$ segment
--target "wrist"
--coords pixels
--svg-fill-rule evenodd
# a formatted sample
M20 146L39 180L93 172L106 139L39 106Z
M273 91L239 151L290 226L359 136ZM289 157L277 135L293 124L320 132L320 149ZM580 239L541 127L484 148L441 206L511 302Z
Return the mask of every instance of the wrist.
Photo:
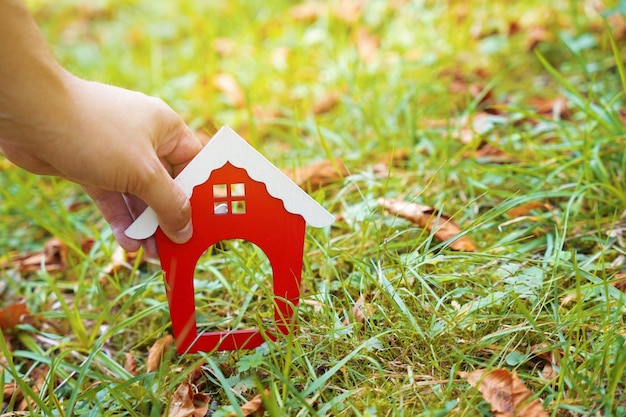
M0 76L0 137L5 141L19 142L24 144L42 134L52 120L58 119L68 102L68 83L71 77L59 64L55 59L25 6L19 1L0 1Z

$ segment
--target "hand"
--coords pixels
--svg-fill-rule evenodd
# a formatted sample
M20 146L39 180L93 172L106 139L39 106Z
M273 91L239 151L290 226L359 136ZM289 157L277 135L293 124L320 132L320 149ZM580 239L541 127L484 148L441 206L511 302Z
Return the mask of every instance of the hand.
M64 76L67 94L62 100L54 99L56 105L48 118L38 114L38 123L22 127L9 139L0 139L0 147L8 158L25 169L38 174L60 176L80 184L91 197L109 223L118 242L127 251L137 251L142 243L124 236L125 230L145 207L146 202L156 211L162 231L175 242L183 243L192 236L190 200L172 180L201 149L203 145L174 111L161 100L139 93L107 85L83 80L67 73ZM156 255L155 243L151 240L143 244L149 255Z

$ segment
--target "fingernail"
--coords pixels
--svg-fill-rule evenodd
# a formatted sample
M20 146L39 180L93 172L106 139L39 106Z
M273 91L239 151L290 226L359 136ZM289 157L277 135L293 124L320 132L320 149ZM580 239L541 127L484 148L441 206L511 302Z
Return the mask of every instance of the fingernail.
M189 221L185 227L179 231L175 233L174 237L174 241L179 244L187 242L192 236L193 229L191 221Z

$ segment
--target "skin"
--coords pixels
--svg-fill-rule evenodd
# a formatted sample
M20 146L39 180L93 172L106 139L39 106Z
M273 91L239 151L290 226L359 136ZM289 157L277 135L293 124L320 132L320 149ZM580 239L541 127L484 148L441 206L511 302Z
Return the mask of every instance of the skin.
M190 200L172 180L204 146L174 111L161 100L141 93L78 78L62 68L54 58L36 24L22 2L18 0L0 0L0 151L13 163L34 174L58 176L79 184L93 200L111 227L117 241L126 251L137 251L142 244L150 256L156 254L155 240L139 241L124 236L124 231L147 204L156 211L162 231L175 242L183 243L190 239L192 233Z

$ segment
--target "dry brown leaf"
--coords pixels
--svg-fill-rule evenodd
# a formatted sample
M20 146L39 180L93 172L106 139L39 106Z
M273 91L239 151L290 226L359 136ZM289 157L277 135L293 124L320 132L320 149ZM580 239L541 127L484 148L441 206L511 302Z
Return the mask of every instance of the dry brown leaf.
M380 41L376 36L371 33L365 28L359 28L356 33L354 39L357 49L358 54L361 60L365 62L371 62L375 59L379 49Z
M124 270L132 271L138 256L139 252L126 252L123 248L118 245L114 250L111 256L111 262L105 266L99 276L100 281L102 285L106 285L109 276L113 276L117 273ZM147 257L140 258L140 265L144 265L147 261Z
M195 412L195 407L193 403L193 392L192 385L185 381L178 386L171 399L168 413L168 417L193 417Z
M547 413L538 399L529 400L534 395L524 384L515 372L511 373L505 369L496 369L491 371L477 370L470 373L461 371L460 375L481 392L484 398L490 405L495 417L548 417Z
M550 41L554 38L554 34L547 29L540 26L535 26L525 31L527 32L526 45L528 51L532 50L540 43Z
M401 168L406 168L406 163L410 160L411 154L409 150L403 149L396 149L390 152L389 152L381 157L379 162L373 165L372 167L375 174L380 177L388 177L390 174L390 167Z
M124 369L130 373L131 375L136 376L137 374L137 362L133 354L126 352L125 355L125 362Z
M562 299L559 305L559 307L563 307L568 305L569 303L578 299L581 295L582 294L574 293L570 293Z
M12 304L0 309L0 328L4 331L14 329L18 325L26 322L30 316L30 312L27 306L25 301L20 301L20 302Z
M334 163L329 160L322 160L309 165L294 169L287 169L283 170L285 174L301 187L305 188L308 191L313 191L339 180L348 175L348 170L339 159L335 159Z
M335 16L347 23L353 23L360 19L361 16L365 7L365 0L341 0L334 2L335 6L333 11Z
M14 402L17 403L21 401L23 397L20 389L15 381L12 382L4 383L3 392L3 399L5 402L9 401L14 396Z
M146 366L146 371L151 372L155 371L159 368L163 355L166 350L174 341L173 337L169 334L157 340L149 350L148 354L148 358Z
M411 157L411 151L407 149L395 149L392 151L387 153L380 159L380 163L387 166L400 167L404 167L407 161L409 161Z
M207 414L210 400L210 396L202 393L195 393L192 385L188 382L184 381L179 386L174 393L171 400L167 417L203 417Z
M204 373L203 369L204 365L204 362L203 362L197 366L192 370L188 376L188 381L190 384L197 385L200 379L203 375Z
M355 320L355 321L360 323L364 322L365 318L364 309L365 311L365 303L363 295L361 295L356 301L353 307L352 308L352 312L354 316Z
M225 73L219 73L214 76L213 81L213 85L220 91L225 95L229 103L235 107L240 108L244 106L245 102L245 95L242 89L239 84L236 80L231 74Z
M47 367L43 366L39 366L31 371L29 376L32 381L31 390L36 394L40 393L46 380L46 376L49 371ZM32 397L30 398L23 398L16 408L16 410L21 411L26 411L34 409L37 405Z
M554 381L559 375L554 366L551 362L545 362L545 363L541 371L541 373L543 377L546 381Z
M457 68L441 70L440 76L446 78L451 78L448 84L448 88L451 93L465 95L469 96L473 99L480 98L479 104L485 104L493 99L493 94L490 90L486 90L485 83L481 80L489 79L490 75L488 71L480 68L472 72L465 72Z
M245 404L241 406L241 412L244 417L255 416L263 416L264 410L262 400L262 395L258 394ZM236 417L238 414L232 413L226 417Z
M612 13L607 19L609 25L611 29L613 36L616 41L623 39L626 35L626 19L622 13Z
M528 215L532 210L542 208L548 208L549 204L538 201L533 201L517 206L510 210L505 213L511 217L520 217Z
M230 55L236 50L236 43L233 39L227 38L215 38L213 44L213 48L215 52L222 57Z
M324 2L318 1L308 0L292 7L290 13L293 19L299 22L312 22L318 19L326 10L326 6Z
M528 100L536 113L542 116L558 120L563 119L567 119L571 114L567 104L567 100L563 97L559 97L552 99L548 99L535 97Z
M313 104L312 109L313 114L318 115L329 112L336 107L339 103L339 94L332 92L325 95L319 99Z
M543 366L541 373L545 380L550 381L555 381L558 376L558 371L561 355L552 347L545 343L531 345L530 351L535 354L539 359L543 361Z
M36 251L11 257L8 262L4 261L0 264L0 268L15 268L22 273L30 273L38 271L43 267L48 272L57 272L65 269L67 265L67 261L69 249L65 243L56 238L51 238L44 246L43 251Z
M460 140L464 144L469 144L474 140L476 133L480 133L481 127L492 116L488 113L484 112L479 112L469 118L465 117L460 120L459 126L457 130L453 132L453 137Z
M615 281L613 281L613 285L618 289L624 292L626 292L626 273L619 273L614 276Z
M284 113L280 110L275 108L268 108L264 106L253 106L252 112L255 117L261 121L268 121L279 118L284 117Z
M439 240L444 241L456 237L461 231L460 227L448 216L441 214L436 210L431 207L401 200L379 198L378 202L382 207L391 213L410 221L421 227L433 232L434 236ZM462 236L450 244L451 249L469 252L473 252L477 250L476 245L466 236Z
M517 158L515 158L492 144L484 141L474 153L473 156L474 159L487 160L491 163L498 163L502 164L515 162Z

